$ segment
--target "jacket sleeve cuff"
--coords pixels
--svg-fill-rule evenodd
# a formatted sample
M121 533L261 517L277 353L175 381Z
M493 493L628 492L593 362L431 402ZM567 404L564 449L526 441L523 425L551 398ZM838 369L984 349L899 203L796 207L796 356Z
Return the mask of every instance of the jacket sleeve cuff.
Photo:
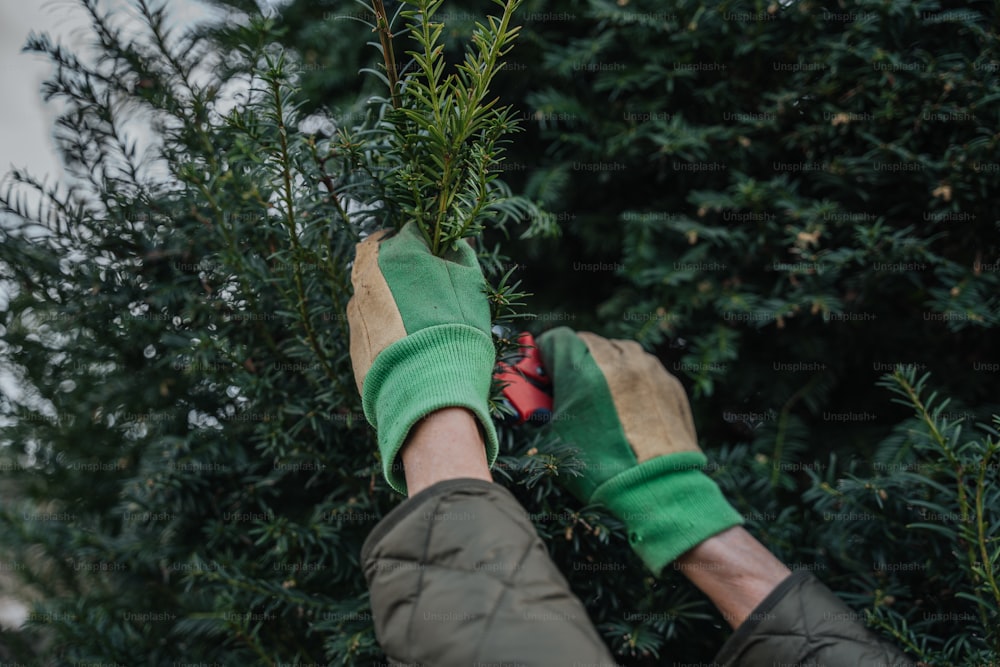
M407 491L404 474L395 461L410 430L417 421L432 412L447 407L463 407L474 413L480 422L485 437L488 463L492 466L498 456L498 439L487 405L496 355L494 344L488 334L474 327L458 324L431 326L398 340L380 353L366 376L362 392L363 408L368 421L377 431L385 478L392 488L405 495Z
M807 570L799 570L786 578L762 601L719 651L714 664L724 667L740 667L753 665L802 664L815 664L827 667L919 667L917 663L868 630L862 621L864 615L851 610L821 582Z

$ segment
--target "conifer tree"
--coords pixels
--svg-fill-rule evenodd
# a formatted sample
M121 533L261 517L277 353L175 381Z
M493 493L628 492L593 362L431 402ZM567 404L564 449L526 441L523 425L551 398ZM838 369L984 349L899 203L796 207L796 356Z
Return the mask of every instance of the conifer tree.
M443 245L473 233L491 282L500 353L513 331L561 324L639 340L689 387L709 469L755 534L795 569L810 568L880 632L929 665L995 665L1000 658L1000 512L996 346L1000 280L998 135L1000 78L996 6L988 2L732 2L416 0L335 5L298 0L271 16L244 0L217 1L221 20L186 30L171 27L166 4L132 3L142 34L127 33L99 0L79 0L90 17L95 49L84 56L34 35L27 50L48 55L56 68L44 94L63 104L56 131L72 182L52 185L15 169L2 189L0 358L22 392L0 400L8 424L0 437L0 560L37 600L25 629L0 634L10 658L28 664L377 664L386 661L375 640L358 557L367 532L401 499L387 487L353 382L345 313L354 243L369 230L403 224L436 198L435 151L462 150L463 168L450 185L459 216L443 220ZM620 524L599 507L582 507L557 484L580 464L574 452L539 429L502 427L496 478L518 496L621 665L709 661L728 634L714 610L676 571L656 580L631 553ZM487 81L489 92L469 102L470 133L435 137L427 89L439 68L452 74L438 101ZM155 128L154 140L141 146L130 131L136 122Z

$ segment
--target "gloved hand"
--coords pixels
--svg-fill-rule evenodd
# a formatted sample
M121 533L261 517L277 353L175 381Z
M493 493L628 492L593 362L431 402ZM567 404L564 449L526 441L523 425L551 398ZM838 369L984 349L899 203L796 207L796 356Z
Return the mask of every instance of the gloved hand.
M582 476L565 478L565 487L584 503L600 502L626 525L633 549L657 577L665 566L704 540L744 521L725 499L715 482L701 471L707 459L698 447L688 399L681 383L635 341L606 340L594 334L561 327L541 335L536 343L553 385L554 412L551 427L564 442L578 447L586 464Z
M390 486L405 495L407 486L397 457L412 426L425 415L444 407L464 407L475 413L484 431L488 463L492 465L498 453L497 435L488 411L488 398L496 353L490 332L490 308L484 291L485 281L474 250L464 242L441 259L432 254L415 223L410 222L395 236L380 231L359 244L351 276L355 292L347 306L352 364L366 417L377 432L384 474Z

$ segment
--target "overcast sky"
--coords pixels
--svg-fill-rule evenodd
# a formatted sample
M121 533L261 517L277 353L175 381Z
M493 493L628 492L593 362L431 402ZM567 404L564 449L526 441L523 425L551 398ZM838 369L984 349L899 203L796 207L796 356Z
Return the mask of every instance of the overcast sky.
M23 0L0 0L0 88L3 92L4 103L0 105L0 173L6 174L12 166L27 168L36 175L50 174L57 177L61 172L50 136L53 117L41 100L40 86L51 68L43 57L20 53L30 30L65 34L82 24L75 12L70 12L66 0L27 2Z
M20 52L30 32L46 32L68 45L80 45L86 36L87 19L77 0L0 0L0 88L3 98L0 108L0 176L7 174L12 166L26 168L35 176L59 177L63 173L51 137L55 113L41 99L40 87L52 69L46 57ZM169 16L180 24L204 15L196 0L169 0ZM101 0L100 7L121 8L131 3L127 0ZM259 3L266 6L280 4L271 0Z

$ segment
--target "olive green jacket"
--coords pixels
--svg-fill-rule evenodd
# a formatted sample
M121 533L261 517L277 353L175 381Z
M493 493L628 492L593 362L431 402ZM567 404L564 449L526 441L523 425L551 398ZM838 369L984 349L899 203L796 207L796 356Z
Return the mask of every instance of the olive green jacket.
M411 497L377 524L363 546L362 561L370 592L376 635L393 664L429 667L519 667L540 666L611 667L616 664L588 617L587 612L552 561L520 503L502 486L478 480L464 479L441 482ZM785 665L836 667L901 667L915 664L867 631L856 615L810 573L801 570L787 578L758 607L723 646L714 664L719 666L770 667Z

